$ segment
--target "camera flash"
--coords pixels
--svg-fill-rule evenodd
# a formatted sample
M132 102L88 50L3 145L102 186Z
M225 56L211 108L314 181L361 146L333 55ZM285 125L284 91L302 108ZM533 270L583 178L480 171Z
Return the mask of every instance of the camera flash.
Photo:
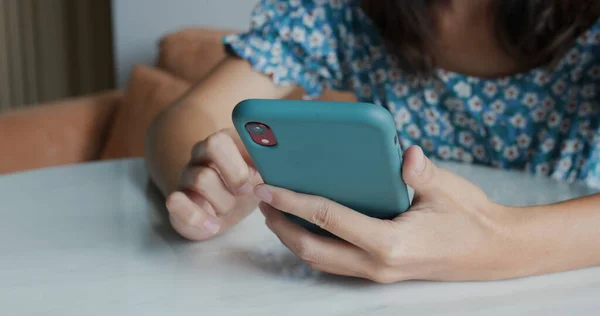
M269 140L267 139L263 139L260 141L264 144L269 144Z

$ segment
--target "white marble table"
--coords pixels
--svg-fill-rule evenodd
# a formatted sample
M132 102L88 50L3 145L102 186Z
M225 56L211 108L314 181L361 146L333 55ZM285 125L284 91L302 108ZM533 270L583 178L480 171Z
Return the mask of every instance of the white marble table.
M144 165L139 159L52 169L0 177L0 315L310 315L426 315L442 313L452 315L563 315L583 314L598 315L600 311L600 268L501 282L461 283L408 282L391 285L378 285L364 281L321 275L309 271L284 249L265 227L259 214L255 214L228 234L216 240L203 243L190 243L179 238L165 221L163 204L147 181ZM517 204L556 201L591 192L582 187L563 185L549 180L466 166L444 165L479 184L495 199ZM505 182L508 176L519 178L519 182Z

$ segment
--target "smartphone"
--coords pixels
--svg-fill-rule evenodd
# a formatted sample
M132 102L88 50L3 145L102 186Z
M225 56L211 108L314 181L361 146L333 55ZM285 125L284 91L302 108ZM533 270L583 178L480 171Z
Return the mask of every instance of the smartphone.
M250 99L237 104L232 115L234 125L265 183L301 193L322 196L371 217L382 219L392 219L409 209L410 204L407 186L402 179L402 154L397 135L395 122L388 110L375 104L356 102L335 102L323 101ZM292 215L285 213L296 223L315 233L327 234L316 225Z

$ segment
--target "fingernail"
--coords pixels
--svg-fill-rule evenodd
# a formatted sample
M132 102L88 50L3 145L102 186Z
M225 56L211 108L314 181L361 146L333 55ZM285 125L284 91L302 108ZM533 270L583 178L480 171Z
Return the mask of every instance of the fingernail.
M269 203L272 201L272 195L266 185L260 185L256 187L255 186L254 193L260 200L264 202Z
M237 190L237 194L240 195L245 195L249 194L252 190L252 186L248 183L245 184Z
M414 172L418 175L420 175L423 171L425 167L425 160L426 158L422 150L422 149L419 148L419 155L422 156L418 159L413 168Z
M189 217L188 220L188 225L198 227L202 218L202 214L199 212L192 212Z
M220 229L220 225L214 219L210 218L204 221L204 228L210 233L214 235L214 234L218 233Z

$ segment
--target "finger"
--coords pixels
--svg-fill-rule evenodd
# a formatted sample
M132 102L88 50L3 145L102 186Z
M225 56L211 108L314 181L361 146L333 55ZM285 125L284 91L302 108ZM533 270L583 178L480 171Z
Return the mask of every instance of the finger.
M212 206L208 201L208 200L198 193L192 190L186 189L182 190L182 191L191 201L197 205L203 210L207 212L211 215L216 217L218 215L217 214Z
M221 131L224 133L230 136L236 145L245 161L252 167L254 168L255 166L243 142L236 129L234 128L228 128Z
M310 222L315 224L325 230L369 252L376 251L380 245L382 240L386 240L389 233L389 225L393 222L372 218L326 199L320 197L296 193L289 190L262 184L255 187L255 195L264 202L271 205L276 209L295 215Z
M193 226L188 225L181 220L178 216L171 214L170 213L169 218L170 222L175 231L185 238L189 240L196 241L202 241L210 239L216 236L212 234Z
M235 211L230 212L225 215L216 213L211 204L197 192L189 190L182 191L190 198L192 202L196 204L210 215L218 219L220 226L220 232L228 230L231 226L235 225L248 216L255 209L247 206L247 204L258 205L258 201L255 201L255 196L249 196L241 198L236 201Z
M415 201L426 199L431 199L438 200L443 196L451 198L460 201L466 201L481 197L485 197L485 193L481 189L465 179L437 166L427 158L419 147L413 146L408 149L404 155L403 170L403 178L407 185L411 186L415 191Z
M238 148L232 138L224 132L217 132L204 141L199 143L192 149L192 165L207 165L209 162L215 164L226 185L233 194L240 195L247 195L252 191L252 187L249 181L249 168Z
M402 174L404 181L418 193L425 190L432 190L439 182L437 181L439 176L438 168L425 156L421 148L417 146L412 146L404 152Z
M367 252L355 246L337 239L329 238L316 235L290 221L284 214L265 203L261 203L259 207L266 218L267 226L275 233L285 246L291 250L294 254L313 268L317 270L333 274L365 278L368 276L373 269L373 264Z
M208 235L213 236L219 233L221 224L219 220L201 208L182 192L173 192L167 199L166 205L171 217L176 219L178 225L183 225L197 229Z
M187 189L196 192L208 201L217 214L222 215L227 214L233 210L236 204L236 199L227 188L218 172L212 168L204 166L199 167L189 167L184 173L182 177L182 186Z

